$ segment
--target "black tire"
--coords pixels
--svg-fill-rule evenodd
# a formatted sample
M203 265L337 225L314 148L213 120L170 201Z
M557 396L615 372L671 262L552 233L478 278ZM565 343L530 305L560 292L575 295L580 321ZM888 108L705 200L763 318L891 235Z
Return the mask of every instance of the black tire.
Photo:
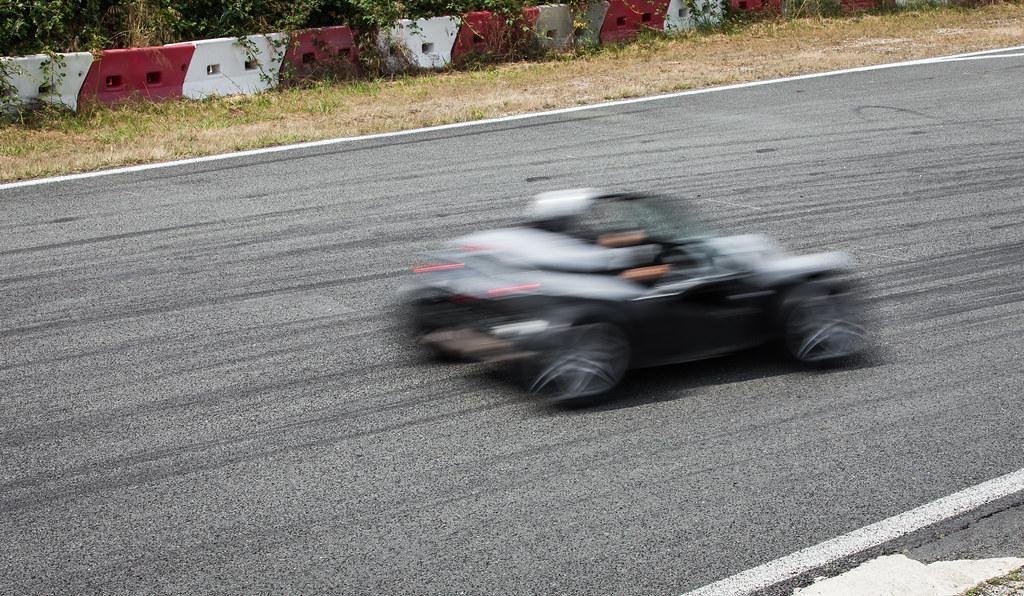
M552 346L531 363L527 389L561 405L584 405L605 396L617 386L629 368L630 347L628 339L618 326L607 323L593 323L571 327L559 333Z
M432 302L428 299L418 299L408 303L403 307L402 318L404 322L403 326L406 337L410 339L414 345L419 359L424 362L449 363L462 362L466 360L459 355L441 348L435 344L426 343L422 340L426 335L440 329L427 313Z
M794 287L785 295L781 308L781 334L786 350L795 361L811 365L826 365L840 362L862 351L865 345L865 330L859 321L855 307L849 295L826 282L810 281Z

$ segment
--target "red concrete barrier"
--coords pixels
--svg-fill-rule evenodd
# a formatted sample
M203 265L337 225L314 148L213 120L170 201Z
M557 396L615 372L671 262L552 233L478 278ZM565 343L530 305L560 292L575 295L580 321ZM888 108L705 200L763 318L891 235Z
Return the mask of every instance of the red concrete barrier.
M524 34L526 32L535 31L540 13L540 8L536 6L524 7L522 10L522 21L520 24L520 28L524 30Z
M471 55L488 55L498 57L506 56L527 42L529 38L528 32L535 27L540 10L535 7L525 7L520 18L510 22L507 16L487 11L470 12L463 15L461 24L452 49L452 62L458 64Z
M79 96L79 102L97 101L104 104L113 105L135 97L151 100L159 100L181 97L184 79L194 52L194 46L187 44L173 46L104 50L93 62L83 83Z
M670 0L609 0L609 6L600 33L601 44L622 42L636 37L642 29L649 29L662 31L664 27L664 20Z
M344 68L355 69L358 63L358 49L352 29L347 26L334 26L304 30L291 33L283 61L286 74L290 70L293 74L303 75L324 69Z
M872 10L878 8L879 3L874 0L840 0L840 5L844 13L858 12Z
M729 4L733 10L748 11L755 11L770 7L776 10L781 9L781 0L730 0Z

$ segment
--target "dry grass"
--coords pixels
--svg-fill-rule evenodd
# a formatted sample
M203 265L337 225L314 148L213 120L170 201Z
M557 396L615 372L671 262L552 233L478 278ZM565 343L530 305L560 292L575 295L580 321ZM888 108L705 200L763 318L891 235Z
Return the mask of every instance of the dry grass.
M987 580L966 591L963 596L1012 596L1024 594L1024 566L1004 576Z
M118 109L96 109L77 115L50 114L0 128L0 179L5 181L255 148L285 143L387 131L483 118L658 93L1021 44L1024 39L1024 5L1010 2L971 9L943 8L840 19L804 19L764 22L735 27L730 33L694 34L672 39L651 38L625 47L607 48L588 56L503 65L472 72L456 72L386 81L354 82L272 92L257 96L133 105Z

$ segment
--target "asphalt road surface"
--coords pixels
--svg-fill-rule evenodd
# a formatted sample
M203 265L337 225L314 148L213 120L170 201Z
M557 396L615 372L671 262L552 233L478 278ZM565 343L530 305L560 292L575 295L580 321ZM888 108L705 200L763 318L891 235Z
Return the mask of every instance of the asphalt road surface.
M1024 57L1008 57L879 70L495 124L0 191L0 592L332 592L680 593L1024 466L1024 233ZM440 367L421 362L400 337L393 292L419 253L456 234L512 223L535 191L579 186L662 191L687 198L721 230L767 233L798 251L841 249L853 253L864 271L877 324L873 351L853 367L827 372L797 369L768 352L633 373L615 402L583 410L551 409L518 392L483 365ZM1001 534L998 518L1019 533L1022 499L1009 499L985 526L1002 551L983 556L1024 555L1024 541ZM968 557L982 547L950 549Z

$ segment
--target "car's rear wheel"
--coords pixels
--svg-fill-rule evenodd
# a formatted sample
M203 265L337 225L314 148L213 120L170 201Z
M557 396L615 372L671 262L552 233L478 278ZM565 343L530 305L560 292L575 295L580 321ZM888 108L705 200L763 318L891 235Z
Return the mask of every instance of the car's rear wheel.
M543 396L552 401L567 405L584 403L605 395L617 386L628 369L630 352L629 340L617 326L607 323L593 323L570 327L559 333L551 349L545 350L532 367L534 373L530 375L530 390Z
M827 283L809 282L793 289L786 297L783 308L783 339L788 352L797 361L810 364L827 364L843 360L861 351L865 344L865 330L856 319L856 311L846 293L834 291Z
M420 358L426 361L442 362L446 363L462 361L461 357L454 352L444 349L440 344L423 342L428 334L444 329L443 304L439 299L424 296L409 302L404 306L404 327L406 334L412 341Z

